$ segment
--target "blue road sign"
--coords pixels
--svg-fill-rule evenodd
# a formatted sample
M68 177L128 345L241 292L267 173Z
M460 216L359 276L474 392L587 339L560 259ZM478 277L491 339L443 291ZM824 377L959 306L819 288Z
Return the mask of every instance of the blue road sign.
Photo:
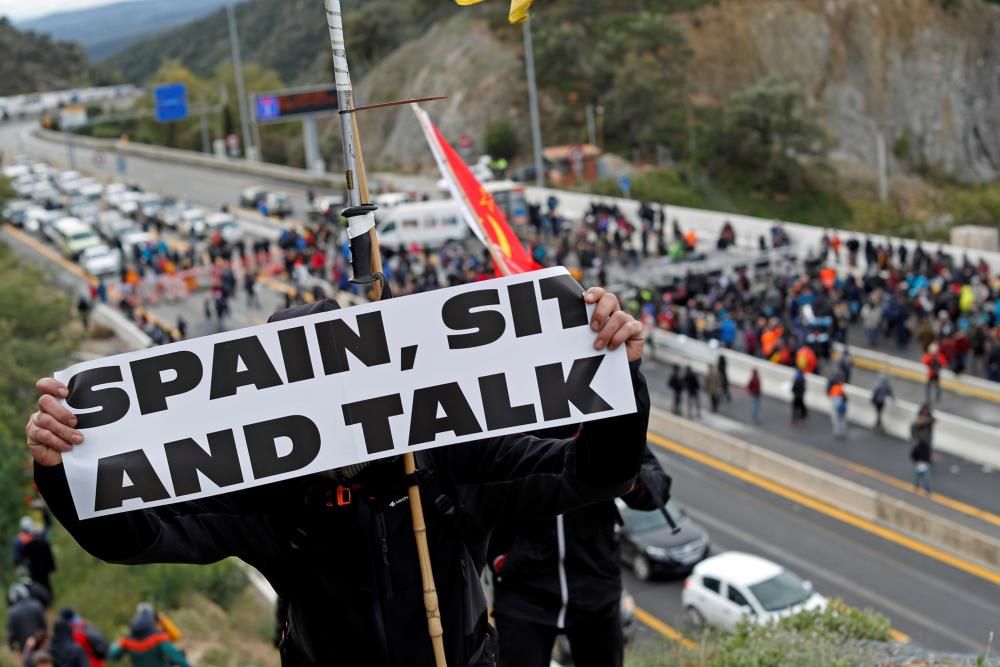
M257 121L264 122L277 119L282 116L279 97L274 95L267 95L265 96L260 96L256 98L257 114Z
M171 83L156 87L154 92L155 104L155 115L157 122L163 123L183 120L188 117L187 93L185 83Z
M630 197L630 192L632 183L630 176L626 173L624 173L619 176L619 181L618 183L621 190L626 198Z

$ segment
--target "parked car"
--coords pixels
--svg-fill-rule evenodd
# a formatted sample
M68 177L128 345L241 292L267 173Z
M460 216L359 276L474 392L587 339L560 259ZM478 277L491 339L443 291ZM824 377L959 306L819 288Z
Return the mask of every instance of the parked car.
M133 227L129 227L120 234L119 239L122 251L125 257L132 257L135 253L134 248L156 243L156 238L150 234Z
M268 215L280 218L291 216L293 212L290 195L284 192L272 192L267 194L266 203Z
M122 265L121 252L104 244L99 244L86 249L80 254L79 262L86 272L94 276L119 275Z
M32 191L31 196L32 201L38 205L50 210L54 210L62 207L62 198L59 192L46 182L37 185Z
M25 213L24 228L30 232L39 233L47 238L49 237L46 231L57 220L63 216L59 211L52 211L36 205L31 205Z
M112 210L108 210L100 213L98 217L98 221L95 225L99 233L109 242L114 242L118 237L121 230L126 227L132 227L135 223L124 218L118 211Z
M203 237L206 233L206 213L203 209L197 208L192 208L182 212L180 221L177 225L178 231L189 236Z
M243 231L238 225L234 216L228 213L216 213L207 217L205 221L205 236L211 236L218 230L224 243L229 244L239 243L244 237Z
M91 226L76 218L67 217L59 220L51 227L54 231L53 239L65 257L75 260L87 249L101 244L101 240Z
M803 580L789 570L767 559L740 552L732 551L713 556L696 565L691 575L685 580L682 598L685 620L690 627L697 628L707 624L731 632L745 619L763 625L804 610L825 609L828 600L814 591L811 583Z
M26 215L32 205L31 202L20 200L11 200L5 204L0 215L4 221L9 223L17 227L24 227Z
M672 501L668 502L664 508L679 529L675 533L660 511L641 511L630 508L620 498L616 503L623 522L618 531L622 561L630 568L637 578L644 581L659 576L688 574L696 564L708 556L710 549L709 537L706 530L687 516L686 512Z
M307 217L312 222L317 222L335 220L344 206L344 200L342 196L336 195L329 195L315 198L309 206L307 210Z
M267 189L261 186L253 186L243 190L239 199L239 207L246 208L256 209L261 201L265 200L268 194Z

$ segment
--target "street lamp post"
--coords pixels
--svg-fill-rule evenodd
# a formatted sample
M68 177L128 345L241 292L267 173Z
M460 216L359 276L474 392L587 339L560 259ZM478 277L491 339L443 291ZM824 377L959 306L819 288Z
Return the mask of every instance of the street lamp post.
M545 181L538 100L534 61L532 35L530 25L531 21L530 16L522 24L529 98L529 102L536 182L537 187L544 187Z

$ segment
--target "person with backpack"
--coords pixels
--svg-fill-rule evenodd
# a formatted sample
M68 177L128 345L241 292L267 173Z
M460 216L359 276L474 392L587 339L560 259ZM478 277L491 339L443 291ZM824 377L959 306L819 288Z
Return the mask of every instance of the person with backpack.
M674 365L672 372L668 380L667 385L672 393L673 401L673 413L679 416L682 412L682 404L684 392L684 384L679 365Z
M112 644L109 654L109 660L117 661L126 656L131 659L133 667L190 667L183 653L173 643L169 634L158 626L156 614L152 606L147 603L140 603L130 625L129 634Z
M54 622L52 640L48 648L49 652L52 656L57 667L89 667L89 661L84 649L75 642L71 625L65 620L61 618Z
M758 371L753 369L747 387L747 391L751 398L751 415L752 419L755 423L760 421L760 411L762 391L762 384Z
M928 402L923 404L911 425L911 439L914 443L910 453L910 458L914 467L914 491L918 493L922 487L927 494L931 493L930 481L932 460L932 435L935 419L932 414L931 404Z
M72 630L73 640L85 651L90 667L104 667L109 654L110 646L108 641L98 628L78 615L72 608L67 607L60 610L60 618L68 623Z
M406 477L400 456L339 468L236 492L79 521L62 465L62 453L85 441L71 413L57 401L68 396L68 387L51 377L38 380L39 406L26 427L28 445L35 462L35 483L56 518L86 551L106 561L127 564L165 562L205 564L229 557L240 558L258 570L290 605L281 651L285 667L325 667L333 665L432 667L435 661L424 608L424 590L407 491L412 481L420 485L429 551L437 588L446 659L454 667L491 667L496 664L497 636L490 625L480 580L490 535L497 525L560 515L628 492L638 475L646 442L650 398L640 368L644 342L642 325L622 310L616 296L594 286L580 295L581 306L589 306L595 349L625 349L637 412L584 423L574 438L560 439L514 434L415 452L418 476ZM272 323L339 309L337 302L325 300L274 313Z
M886 373L880 372L878 381L871 394L871 401L875 409L876 415L876 421L873 428L877 431L884 431L882 419L882 414L886 403L888 399L894 398L893 390Z
M947 359L943 353L941 352L937 343L932 343L922 358L923 365L927 367L927 382L925 386L925 398L928 403L933 401L940 402L941 398L940 373L942 369L947 367L948 363Z
M842 378L838 375L832 379L828 392L828 396L831 401L831 418L833 430L833 435L835 439L844 439L847 437L848 421L847 417L848 407L848 400L845 392Z

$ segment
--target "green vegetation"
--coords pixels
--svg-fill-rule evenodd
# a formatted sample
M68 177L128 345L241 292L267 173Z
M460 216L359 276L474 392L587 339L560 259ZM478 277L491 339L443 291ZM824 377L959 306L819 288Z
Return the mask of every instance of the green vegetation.
M512 160L518 154L518 140L513 126L506 118L492 122L487 126L483 143L487 154L496 159Z
M874 612L850 609L835 603L823 611L804 612L766 626L744 623L730 636L707 631L692 649L687 649L673 643L661 642L650 647L641 646L627 654L626 667L819 667L879 664L879 657L888 653L891 626L888 619Z
M81 46L65 42L54 41L47 36L16 30L6 17L0 17L0 96L13 95L93 85L103 85L114 83L114 78L108 69L90 64Z
M53 545L58 568L53 577L57 608L71 605L112 636L123 634L139 600L149 600L165 611L179 610L175 619L190 639L181 646L198 648L202 644L216 643L213 660L195 662L216 667L271 667L277 664L277 653L269 646L272 612L249 585L245 572L232 560L205 566L154 565L129 567L106 564L86 554L58 525L53 530ZM81 338L68 297L53 287L47 275L20 260L6 245L0 243L0 382L0 538L5 546L17 530L18 518L31 510L24 502L33 497L31 460L25 446L24 423L35 407L34 380L68 364ZM0 178L0 206L12 194L7 180ZM0 585L5 591L11 572L3 567ZM5 623L6 605L0 612L0 626ZM0 665L6 666L6 652L0 652Z

